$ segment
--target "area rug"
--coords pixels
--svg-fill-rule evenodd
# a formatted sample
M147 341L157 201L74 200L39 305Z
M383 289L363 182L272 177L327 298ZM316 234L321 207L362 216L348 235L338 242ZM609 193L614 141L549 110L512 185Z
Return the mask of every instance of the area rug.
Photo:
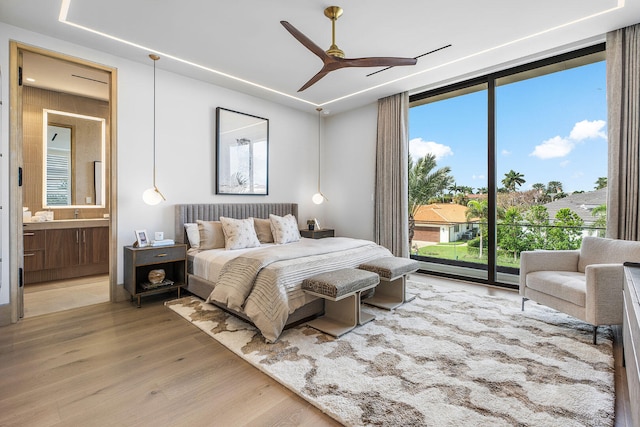
M364 309L376 315L376 319L336 339L303 325L285 330L276 343L268 344L254 327L195 297L187 297L168 302L167 306L250 363L345 425L368 426L612 426L614 422L614 366L612 348L612 330L599 328L598 345L592 345L591 326L530 301L522 313L518 301L412 282L408 288L418 298L391 312L369 307Z

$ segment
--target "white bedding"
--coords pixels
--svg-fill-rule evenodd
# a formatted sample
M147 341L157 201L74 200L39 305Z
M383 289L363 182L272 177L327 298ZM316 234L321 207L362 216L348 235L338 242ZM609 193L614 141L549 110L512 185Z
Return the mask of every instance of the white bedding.
M301 290L301 284L304 279L316 274L342 268L355 268L362 263L374 259L392 255L388 250L370 241L346 238L329 238L327 239L302 239L298 242L243 250L226 251L222 250L202 251L194 257L193 268L194 274L204 278L211 277L215 287L208 300L222 303L235 310L243 311L261 331L267 341L275 342L282 331L289 314L313 299Z

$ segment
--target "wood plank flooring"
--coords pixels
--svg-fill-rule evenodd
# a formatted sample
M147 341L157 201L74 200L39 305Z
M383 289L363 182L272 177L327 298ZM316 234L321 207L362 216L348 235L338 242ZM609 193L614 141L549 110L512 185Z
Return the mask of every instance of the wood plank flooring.
M55 312L77 308L109 301L109 275L98 275L78 278L31 284L24 285L24 317L32 317Z
M17 324L0 328L0 426L226 426L335 426L339 424L313 406L244 361L177 315L163 306L164 299L174 299L175 294L169 293L145 298L141 309L128 302L113 304L107 303L24 319ZM619 347L616 343L617 426L629 426L624 376ZM414 279L433 281L478 292L518 298L517 293L424 276L414 275Z

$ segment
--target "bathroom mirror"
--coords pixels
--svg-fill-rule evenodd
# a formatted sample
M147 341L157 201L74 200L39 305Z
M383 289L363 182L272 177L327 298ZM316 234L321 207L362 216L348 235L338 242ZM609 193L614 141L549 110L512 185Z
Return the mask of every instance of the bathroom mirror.
M103 183L105 178L104 158L105 154L105 119L59 111L43 109L43 118L43 207L47 208L76 207L89 208L93 207L100 208L104 207L105 196Z

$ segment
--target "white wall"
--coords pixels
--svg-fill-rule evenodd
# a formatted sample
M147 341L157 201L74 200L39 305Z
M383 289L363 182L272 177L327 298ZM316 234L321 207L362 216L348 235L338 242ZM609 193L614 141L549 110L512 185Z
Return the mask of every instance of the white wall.
M325 120L325 128L323 139L322 190L330 202L322 205L324 219L321 225L336 229L336 235L373 240L375 169L377 121L377 104L375 103L335 116L328 116Z
M157 66L156 156L157 162L157 185L168 201L156 206L147 206L142 202L141 193L152 184L153 116L153 74L151 60L146 63L147 53L140 51L141 64L0 23L0 68L3 72L2 86L1 151L8 154L9 104L8 75L9 41L14 40L118 68L117 127L117 162L118 195L117 208L118 283L122 284L122 247L135 241L134 230L145 229L150 233L163 230L167 238L174 237L174 203L193 203L294 202L299 204L300 225L304 227L307 218L322 217L323 206L312 205L311 198L316 189L316 157L318 129L316 116L223 88L162 71L160 62ZM215 196L215 108L219 106L269 119L269 196ZM9 303L9 260L3 255L0 305ZM0 180L3 206L8 206L8 155L3 155ZM2 209L2 236L8 235L8 209ZM363 237L366 233L354 230L342 220L335 223L342 228ZM7 239L3 239L2 255L9 253ZM345 197L336 195L332 205L337 207ZM329 150L331 155L340 146L332 144ZM364 163L354 171L362 176ZM349 147L347 157L356 154Z

